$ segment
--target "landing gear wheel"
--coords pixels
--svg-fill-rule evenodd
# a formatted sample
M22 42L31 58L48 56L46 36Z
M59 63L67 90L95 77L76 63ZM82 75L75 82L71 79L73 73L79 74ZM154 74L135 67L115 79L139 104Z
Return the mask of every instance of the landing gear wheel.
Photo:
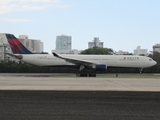
M81 71L82 72L77 72L76 75L76 77L96 77L96 73L84 73Z
M140 73L142 73L143 69L142 67L140 70Z
M79 69L79 71L77 71L76 76L77 77L96 77L96 72L94 73L95 72L91 73L84 73L84 71L83 71L85 67L84 65L81 65Z

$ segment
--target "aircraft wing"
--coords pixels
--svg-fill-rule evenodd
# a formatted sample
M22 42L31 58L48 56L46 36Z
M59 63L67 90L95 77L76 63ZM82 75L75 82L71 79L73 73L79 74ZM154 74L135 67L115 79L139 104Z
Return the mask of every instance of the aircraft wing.
M9 53L4 53L12 57L14 57L20 60L23 58L23 57L24 56L15 54Z
M67 62L68 62L79 65L92 66L97 65L95 64L99 64L100 63L96 63L89 61L80 59L70 58L66 57L62 57L55 53L51 53L56 57L62 59L63 59Z

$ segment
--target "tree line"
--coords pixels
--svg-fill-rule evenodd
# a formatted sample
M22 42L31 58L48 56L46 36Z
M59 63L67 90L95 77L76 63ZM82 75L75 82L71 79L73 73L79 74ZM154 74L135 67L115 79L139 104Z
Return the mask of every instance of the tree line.
M63 67L42 67L29 64L20 62L10 61L1 61L0 64L0 73L76 73L78 71L78 67L77 69L73 68ZM149 68L145 68L143 71L143 73L160 73L160 53L156 52L153 52L155 53L149 55L153 60L157 61L157 65L154 66ZM96 47L88 49L87 49L81 52L81 54L97 54L110 55L114 53L112 49L108 48L101 48ZM139 73L140 71L139 69L129 68L108 68L106 72L107 73ZM94 72L94 70L90 69L85 69L84 73L85 72ZM103 73L105 73L104 71Z

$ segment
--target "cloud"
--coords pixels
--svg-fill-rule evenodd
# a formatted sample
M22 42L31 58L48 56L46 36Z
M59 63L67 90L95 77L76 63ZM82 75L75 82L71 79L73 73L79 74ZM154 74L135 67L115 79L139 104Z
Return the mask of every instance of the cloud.
M47 9L51 7L58 8L67 8L71 6L65 4L59 0L0 0L0 15L4 14L17 12L30 11L34 11L43 10ZM20 22L33 22L33 20L29 19L13 18L0 18L0 21L5 22L9 22L13 23Z
M71 5L59 4L55 5L56 8L70 8L71 6Z
M19 22L17 23L22 22L32 22L34 21L30 19L26 19L12 18L1 18L0 21L7 22L15 23Z
M66 5L59 0L0 0L0 14L4 14L12 12L16 12L29 11L42 10L46 9L50 7L62 8L66 8L70 6Z

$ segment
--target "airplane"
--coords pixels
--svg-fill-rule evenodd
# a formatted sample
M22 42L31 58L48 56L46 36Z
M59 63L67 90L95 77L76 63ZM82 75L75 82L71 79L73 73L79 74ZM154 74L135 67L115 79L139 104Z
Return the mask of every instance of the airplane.
M35 54L28 50L13 34L5 34L9 44L12 51L12 53L5 53L20 60L27 63L39 66L50 67L58 66L61 67L66 67L66 66L79 68L80 69L76 72L79 73L83 73L83 70L86 68L93 69L97 71L106 71L108 67L109 68L111 67L114 68L139 68L142 70L143 68L147 68L153 66L157 64L158 63L151 58L145 56L125 55L72 55L66 54L60 55L55 53L51 53L54 55L46 54Z

